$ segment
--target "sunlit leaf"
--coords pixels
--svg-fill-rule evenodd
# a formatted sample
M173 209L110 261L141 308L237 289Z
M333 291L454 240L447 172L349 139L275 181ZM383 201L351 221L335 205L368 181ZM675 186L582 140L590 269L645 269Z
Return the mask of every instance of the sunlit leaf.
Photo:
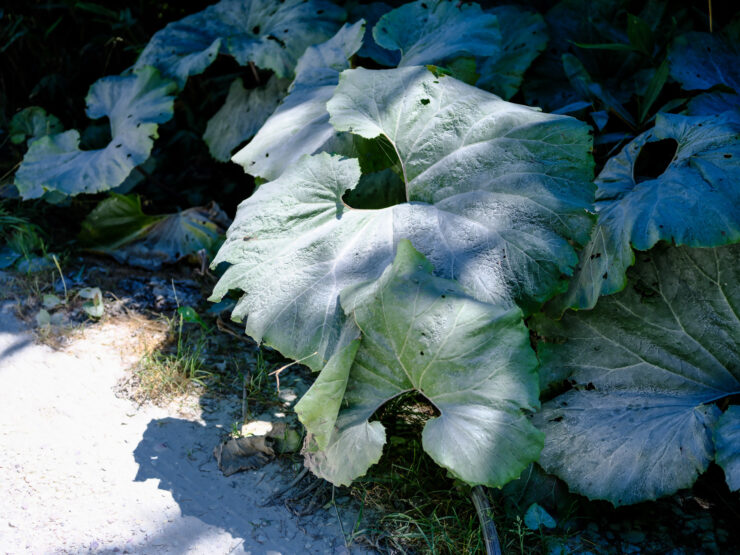
M177 80L182 87L189 76L202 73L220 53L232 55L241 66L251 62L260 68L272 70L278 77L291 78L297 61L307 47L325 40L334 33L345 19L346 11L324 0L284 0L280 2L269 0L222 0L204 10L169 24L154 35L136 62L136 67L150 65Z
M203 137L208 146L212 156L216 159L224 162L229 161L233 150L243 142L255 135L286 94L289 82L285 79L279 79L273 75L265 85L248 90L244 88L241 78L237 78L231 85L226 99L220 110L209 120Z
M15 177L15 183L23 199L38 198L49 192L72 196L84 193L95 193L115 188L123 182L134 168L148 159L157 133L158 125L172 118L175 83L161 77L154 68L145 67L133 74L102 78L92 85L86 100L88 116L93 119L108 117L110 124L112 140L106 147L98 150L79 150L80 134L75 130L40 138L31 144Z
M418 391L441 413L426 422L422 436L423 448L436 462L467 483L500 487L518 475L540 452L542 437L521 411L537 407L536 362L519 309L505 309L476 301L454 282L432 276L432 266L408 242L401 240L395 260L373 287L374 294L356 300L352 289L342 293L342 305L351 308L362 337L349 374L343 406L330 439L324 450L306 451L306 464L313 472L337 485L347 485L378 460L386 437L382 425L368 421L374 412L387 401L405 392Z
M251 142L233 157L233 161L243 166L246 172L270 180L276 179L288 168L295 164L302 155L320 152L336 138L336 132L329 122L329 115L326 109L326 103L331 97L338 81L340 71L349 67L349 58L360 48L364 30L364 20L351 25L345 25L333 38L322 44L308 48L296 66L296 77L290 87L290 92L283 102L268 119Z
M237 320L247 315L247 333L295 359L309 357L305 363L319 370L332 354L347 324L337 303L338 293L347 285L375 278L392 260L398 240L406 237L431 260L440 276L458 279L477 299L507 305L519 304L527 313L562 289L578 257L570 242L586 243L593 222L587 211L592 201L590 139L586 125L571 118L550 115L504 101L491 94L448 77L438 78L424 68L403 68L385 71L351 70L344 72L329 107L335 127L371 139L382 135L399 156L408 203L373 210L355 209L343 203L345 192L356 188L361 177L358 160L320 155L304 158L274 181L263 185L242 204L215 263L226 262L232 264L214 290L213 298L218 301L230 288L246 291L233 315Z

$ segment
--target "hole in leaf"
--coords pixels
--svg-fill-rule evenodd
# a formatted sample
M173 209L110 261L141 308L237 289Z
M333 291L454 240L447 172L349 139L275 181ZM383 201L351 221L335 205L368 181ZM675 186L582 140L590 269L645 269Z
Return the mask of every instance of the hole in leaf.
M255 25L252 30L253 34L259 34L260 30L260 26L259 25Z
M401 179L390 168L378 172L362 175L358 184L353 190L348 190L342 198L343 202L352 208L361 209L382 209L406 202L405 188Z
M387 436L416 436L420 434L427 420L440 416L440 411L422 394L416 391L411 391L389 400L375 412L371 420L379 420L386 429Z
M420 101L422 105L428 105L430 103L430 99L426 98L422 99Z
M650 142L643 146L638 156L633 169L633 178L636 183L639 183L657 178L665 172L674 158L678 148L678 142L674 139L665 139L657 141Z
M87 127L81 134L80 147L81 150L95 150L105 148L111 143L112 139L110 124L108 118L104 117Z

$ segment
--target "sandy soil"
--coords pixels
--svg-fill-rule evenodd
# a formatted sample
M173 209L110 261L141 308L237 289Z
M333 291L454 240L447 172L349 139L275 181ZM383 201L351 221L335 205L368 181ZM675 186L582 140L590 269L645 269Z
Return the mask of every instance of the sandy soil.
M121 349L133 341L133 329L113 324L94 326L61 351L36 343L33 335L16 319L9 303L0 304L0 553L200 553L205 554L252 553L256 554L343 553L362 551L358 546L347 547L335 511L320 510L308 517L297 518L281 504L261 507L262 501L291 481L295 470L273 461L258 471L244 472L225 478L218 470L211 451L230 424L227 407L216 402L209 405L195 399L180 408L137 407L133 402L115 397L114 388L135 360L135 350ZM346 531L354 529L357 513L348 499L338 509Z

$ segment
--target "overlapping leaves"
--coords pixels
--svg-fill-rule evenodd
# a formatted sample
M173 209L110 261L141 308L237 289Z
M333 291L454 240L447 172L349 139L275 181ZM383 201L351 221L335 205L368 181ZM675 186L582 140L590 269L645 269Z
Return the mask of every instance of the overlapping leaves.
M525 72L533 61L545 48L548 38L545 21L540 14L524 10L517 6L499 6L486 12L496 16L501 34L501 45L498 52L482 60L481 66L478 70L480 77L475 85L498 94L505 99L509 99L519 90Z
M87 115L93 119L109 117L112 140L105 148L97 150L80 150L80 133L75 130L42 137L32 143L15 177L15 184L24 199L40 197L49 192L72 196L84 193L95 193L115 188L123 182L134 168L148 159L157 133L158 125L172 118L175 83L160 76L158 71L151 67L145 67L132 74L102 78L92 85L87 98Z
M275 179L303 155L323 151L336 137L336 132L329 123L329 115L326 109L326 102L330 99L338 81L340 72L349 67L349 58L360 48L364 31L364 20L351 25L345 25L334 37L322 44L308 48L299 61L296 70L296 77L290 87L290 94L267 120L252 141L233 157L233 161L243 166L246 172L270 180Z
M434 277L429 262L406 241L399 241L397 256L377 282L347 288L342 293L342 306L351 313L363 336L336 354L296 409L316 444L306 452L306 464L313 472L337 485L347 485L380 459L386 434L380 422L369 422L374 412L384 403L405 392L416 391L428 399L441 414L427 421L422 436L424 450L439 464L467 483L501 486L517 476L540 452L542 437L521 411L537 407L536 362L519 309L499 307L474 300L454 281ZM345 393L341 411L337 401Z
M633 260L632 247L638 250L648 250L660 240L696 247L711 247L740 241L740 190L736 185L740 176L740 121L723 115L696 117L662 114L656 118L655 127L639 136L608 162L597 179L596 208L600 215L591 240L581 253L578 271L566 296L558 301L561 307L592 308L600 295L613 293L624 287L626 270ZM668 166L656 175L640 176L644 164L661 164L662 158ZM649 150L654 143L667 150L667 154Z
M689 112L693 115L710 115L732 110L740 113L740 50L732 34L733 30L728 28L721 34L713 34L701 32L691 32L676 38L669 49L670 74L687 90L707 90L720 88L725 90L716 90L702 94L691 101L689 105Z
M501 51L501 36L496 16L483 12L477 3L461 3L448 0L419 0L404 5L382 16L373 30L373 37L377 45L392 51L400 51L399 67L435 63L445 63L463 55L485 57L497 54Z
M715 448L713 433L721 413L718 407L709 402L740 393L740 244L709 249L659 247L638 256L638 262L629 274L630 283L622 293L601 299L594 310L566 314L560 323L541 320L537 332L553 342L539 344L543 386L567 378L575 388L544 404L535 421L547 436L540 462L546 470L564 479L575 492L621 505L656 498L689 486L714 458ZM731 453L737 449L732 415L724 416L716 444L718 461L728 469L728 483L737 487L736 461Z
M225 162L229 160L234 149L246 140L254 136L277 106L285 94L288 84L287 79L279 79L273 75L263 86L247 90L244 86L241 78L237 78L231 85L225 102L221 109L209 120L203 137L208 146L212 156L216 159Z
M260 68L272 70L279 77L290 77L300 56L308 46L324 41L334 33L345 19L346 13L339 7L323 0L286 0L279 2L268 0L221 0L219 3L170 24L155 34L138 59L137 67L151 65L175 79L182 87L189 76L202 73L215 59L219 53L232 55L241 66L251 62Z
M308 365L320 369L351 328L338 305L338 293L348 285L374 279L391 262L398 239L407 238L431 260L439 276L457 279L476 299L504 306L520 305L527 313L562 289L578 257L569 241L584 243L588 238L592 221L587 211L592 201L590 139L586 126L570 118L548 115L506 101L448 77L438 77L423 67L382 71L352 70L344 72L329 108L335 128L368 138L384 137L399 156L408 203L375 210L352 209L342 201L345 191L356 188L361 175L357 160L322 155L305 158L243 202L216 261L231 264L214 291L215 300L234 288L245 292L234 313L235 318L247 317L247 333L294 358L308 357Z
M210 258L221 244L224 231L230 220L215 202L203 207L193 207L177 213L164 215L150 215L143 213L139 197L113 194L97 206L83 222L80 238L89 251L109 255L119 262L155 271L165 264L170 264L201 251Z

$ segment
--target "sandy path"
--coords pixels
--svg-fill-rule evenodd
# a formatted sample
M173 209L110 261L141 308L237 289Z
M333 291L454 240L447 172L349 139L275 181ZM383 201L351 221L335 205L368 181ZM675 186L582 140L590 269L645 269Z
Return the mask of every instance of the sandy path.
M323 510L298 520L282 505L262 507L258 504L292 478L279 463L270 463L259 471L242 473L225 478L217 469L212 453L222 426L229 428L228 415L222 406L207 406L188 417L157 407L137 407L129 401L117 398L112 390L132 360L125 360L114 346L126 340L114 326L105 326L61 353L37 343L13 315L8 304L0 304L0 553L190 553L217 554L238 553L348 553L335 513ZM356 513L346 505L339 510L347 532L352 530Z

